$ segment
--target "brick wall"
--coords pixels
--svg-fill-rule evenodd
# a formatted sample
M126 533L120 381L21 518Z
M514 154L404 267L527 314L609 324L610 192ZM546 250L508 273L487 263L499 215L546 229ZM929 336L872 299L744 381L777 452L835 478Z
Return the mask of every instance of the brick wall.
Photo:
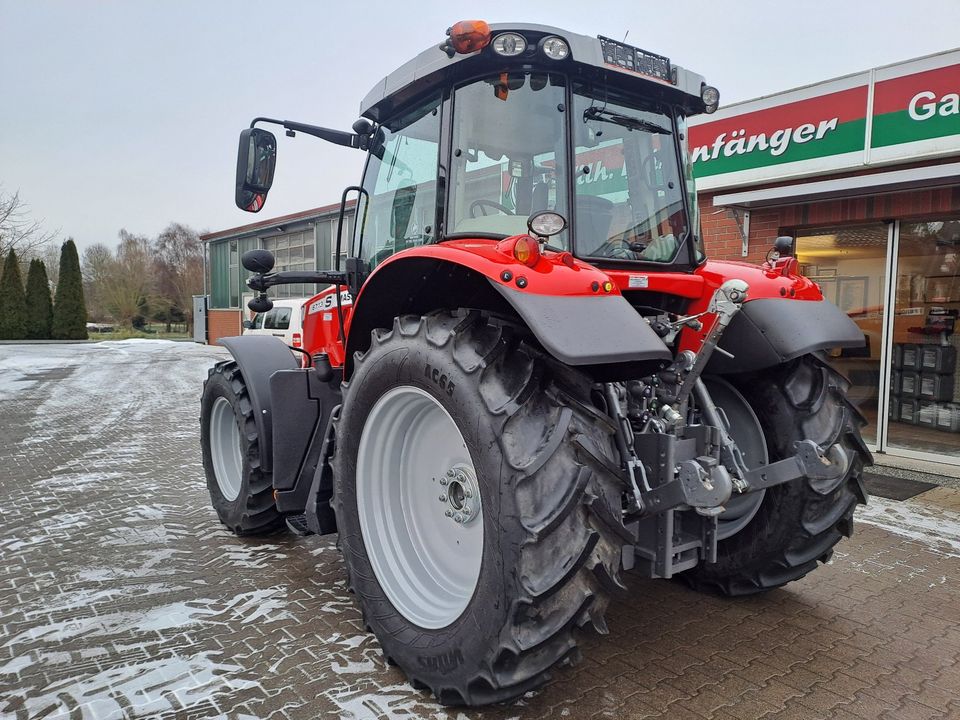
M240 335L242 330L241 325L241 312L238 310L208 310L207 321L208 343L217 345L220 338Z
M795 230L810 227L862 223L898 219L933 219L947 215L960 215L960 187L942 189L921 190L859 198L823 201L768 209L751 210L749 246L749 256L741 257L742 241L739 226L732 209L712 206L715 193L703 193L699 198L703 232L708 258L762 262L775 237L782 234L792 235ZM742 211L739 211L739 223L742 224Z

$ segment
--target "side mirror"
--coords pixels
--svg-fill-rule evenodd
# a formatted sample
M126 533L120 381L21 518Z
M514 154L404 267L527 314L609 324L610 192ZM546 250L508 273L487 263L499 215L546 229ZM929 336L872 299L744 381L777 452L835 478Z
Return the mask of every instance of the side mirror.
M247 270L254 273L263 274L269 273L273 269L275 262L274 256L270 251L262 249L254 249L243 253L241 257L241 264Z
M244 320L242 323L242 327L245 329L251 329L253 326L253 321L251 320Z
M276 161L277 146L276 137L268 131L258 128L246 128L240 134L237 163L235 202L240 209L249 212L258 212L262 209L273 180Z
M778 252L780 257L784 257L793 256L793 238L789 236L778 236L774 242L774 249Z
M247 307L255 313L262 313L269 312L273 307L273 302L267 297L265 293L261 293L261 294L253 298L247 303Z

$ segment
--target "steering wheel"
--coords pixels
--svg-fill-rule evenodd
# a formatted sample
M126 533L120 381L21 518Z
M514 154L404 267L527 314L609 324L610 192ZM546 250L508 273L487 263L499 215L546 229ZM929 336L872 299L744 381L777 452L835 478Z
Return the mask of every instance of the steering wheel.
M511 215L515 214L510 209L503 205L488 199L482 198L473 201L469 208L470 214L473 219L482 216L488 216L489 214L482 209L485 207L490 207L505 215ZM480 210L480 215L477 214L476 210Z
M635 260L641 251L635 250L631 247L630 241L625 237L626 233L610 238L592 251L590 255L597 257L602 257Z

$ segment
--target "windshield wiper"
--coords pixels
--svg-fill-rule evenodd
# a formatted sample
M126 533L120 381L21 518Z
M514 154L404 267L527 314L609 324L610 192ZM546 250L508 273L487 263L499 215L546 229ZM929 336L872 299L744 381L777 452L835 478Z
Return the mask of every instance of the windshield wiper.
M639 118L621 114L613 111L598 107L593 106L584 110L584 120L591 120L614 123L632 130L641 130L646 132L667 135L673 134L671 130L649 121Z

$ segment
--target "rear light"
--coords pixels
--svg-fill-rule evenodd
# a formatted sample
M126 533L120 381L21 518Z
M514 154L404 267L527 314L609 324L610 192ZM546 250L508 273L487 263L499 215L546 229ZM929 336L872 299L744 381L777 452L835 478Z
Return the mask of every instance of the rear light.
M527 235L521 235L509 238L500 242L497 247L500 252L512 257L517 261L529 267L534 267L540 259L540 250L538 242L533 238Z
M476 20L459 21L451 27L448 32L450 45L456 53L467 54L481 50L489 44L491 39L491 32L487 22Z
M540 257L539 244L531 237L525 235L519 237L514 244L513 253L516 260L530 267L535 266Z
M294 333L292 336L292 343L293 347L298 348L302 348L302 337L300 333Z

